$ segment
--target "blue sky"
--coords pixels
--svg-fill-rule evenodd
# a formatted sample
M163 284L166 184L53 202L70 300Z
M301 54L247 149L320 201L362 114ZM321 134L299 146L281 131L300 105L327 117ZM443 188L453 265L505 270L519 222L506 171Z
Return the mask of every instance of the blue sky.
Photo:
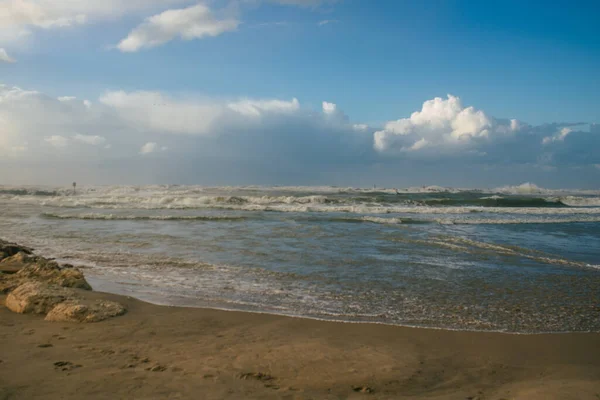
M0 62L0 83L52 99L67 95L101 104L105 112L130 122L113 121L130 136L132 149L134 140L169 148L161 157L181 146L174 138L183 138L192 131L186 127L181 135L163 123L134 125L122 110L133 110L129 101L146 102L134 93L159 93L181 119L189 118L177 112L183 108L227 107L234 100L272 101L300 102L292 122L330 136L357 124L365 125L364 151L333 151L328 156L343 160L351 153L355 162L347 164L348 169L376 169L378 165L424 162L448 169L469 154L480 154L479 158L457 169L472 170L474 165L496 165L498 171L508 168L506 180L512 180L513 170L529 170L532 178L557 185L574 181L589 187L597 178L600 160L585 156L586 164L575 163L581 152L598 143L595 124L600 123L600 31L598 2L444 1L423 2L347 0L341 1L293 0L186 1L182 0L135 2L105 1L114 8L103 8L98 0L83 0L73 10L47 0L0 0L0 7L9 10L0 29L0 45L10 62ZM175 37L157 46L126 51L114 47L148 19L171 10L188 10L200 4L203 8L193 24L223 23L211 35L185 40ZM483 125L467 123L457 131L453 118L444 122L447 132L418 122L405 129L387 125L422 110L423 103L448 94L460 97L459 111L472 106L486 114ZM15 107L3 111L17 127L4 141L6 147L32 149L36 139L43 141L64 131L70 145L76 135L99 136L109 141L112 132L101 131L88 116L75 127L67 123L51 135L42 127L59 124L45 111L33 126L22 127ZM221 124L199 130L199 136L220 136L210 144L213 154L230 149L229 145L216 146L225 133L266 130L265 121L273 120L271 128L279 131L292 121L279 121L281 108L261 105L256 108L262 117L261 125L251 128L244 120L232 127ZM520 127L513 130L515 144L538 134L536 153L529 161L510 154L491 156L499 145L520 148L497 139L514 118ZM105 95L120 92L127 97L117 104L99 100ZM486 181L475 173L463 181L448 179L449 184ZM28 15L16 6L31 2L37 8ZM336 103L334 114L324 112L322 101ZM378 147L373 135L382 130L386 139ZM305 136L320 140L315 132L297 131L300 139ZM252 179L269 183L270 176L258 173ZM136 102L135 114L152 113L154 105L142 111ZM325 162L326 177L338 170ZM240 148L231 160L241 160L245 151ZM322 116L338 115L334 125ZM186 27L161 25L161 31ZM451 143L463 134L460 146ZM587 125L573 127L567 124L577 122ZM259 157L264 148L252 149ZM225 173L224 180L238 181ZM107 156L95 154L101 163ZM90 177L97 176L90 165Z

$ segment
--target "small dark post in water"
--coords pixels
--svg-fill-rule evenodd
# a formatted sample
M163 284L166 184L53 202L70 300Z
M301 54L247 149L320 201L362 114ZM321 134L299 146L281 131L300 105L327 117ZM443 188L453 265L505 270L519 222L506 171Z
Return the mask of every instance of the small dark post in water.
M75 196L76 192L76 182L73 182L72 187L73 185L73 193Z

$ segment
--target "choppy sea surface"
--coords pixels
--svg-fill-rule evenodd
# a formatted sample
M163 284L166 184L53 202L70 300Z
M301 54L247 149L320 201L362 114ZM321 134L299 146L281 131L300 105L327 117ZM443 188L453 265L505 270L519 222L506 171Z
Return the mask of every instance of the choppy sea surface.
M115 186L68 188L0 186L0 237L34 247L39 254L86 267L85 274L96 290L125 294L158 304L243 310L323 319L469 330L487 330L526 333L541 332L600 331L600 191L548 190L529 184L513 187L475 190L434 187L375 189L327 187L269 187Z

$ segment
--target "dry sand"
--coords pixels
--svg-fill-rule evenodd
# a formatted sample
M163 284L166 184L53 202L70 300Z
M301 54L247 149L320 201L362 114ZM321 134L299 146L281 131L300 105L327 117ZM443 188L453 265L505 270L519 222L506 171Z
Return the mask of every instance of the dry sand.
M14 314L3 306L4 298L0 300L0 399L368 399L600 399L600 334L513 335L494 333L462 332L365 324L347 324L260 314L156 306L129 298L88 291L87 296L115 300L125 304L129 310L126 315L97 323L86 324L47 322L41 316Z

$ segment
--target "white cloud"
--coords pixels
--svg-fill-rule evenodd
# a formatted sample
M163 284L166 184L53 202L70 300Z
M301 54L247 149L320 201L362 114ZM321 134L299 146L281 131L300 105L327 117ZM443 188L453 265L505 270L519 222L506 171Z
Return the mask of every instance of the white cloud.
M69 142L69 139L63 136L57 135L51 135L53 136L45 137L44 141L57 148L66 148Z
M180 4L190 4L194 0L0 0L0 43L16 43L32 35L32 30L41 30L65 28L82 25L95 21L119 18L125 15L153 12L172 6Z
M188 8L168 10L149 18L135 29L116 46L123 52L135 52L143 48L149 48L161 45L179 37L184 40L198 39L210 36L217 36L225 32L236 30L240 22L235 18L216 19L210 9L202 3Z
M245 116L255 117L259 117L266 112L280 113L293 112L299 110L300 106L299 101L295 98L290 101L278 100L260 100L244 99L229 103L227 108Z
M76 141L87 144L95 146L99 146L104 144L106 142L106 138L102 137L103 136L91 135L87 135L77 134L72 138Z
M414 151L420 150L428 145L428 141L426 139L422 138L413 144L409 149L409 150Z
M222 106L209 101L201 101L174 99L157 92L149 92L145 91L135 92L114 91L105 93L100 99L101 103L111 108L125 121L132 127L139 129L146 129L159 132L185 134L206 134L211 125L223 112Z
M336 113L337 109L337 105L333 103L331 103L324 101L322 104L322 108L324 113L327 114L332 114Z
M0 48L0 63L4 62L7 63L15 63L16 61L15 59L9 56L7 52L4 48Z
M59 0L0 0L0 26L25 26L29 25L44 28L64 27L86 23L92 20L118 17L129 14L154 10L159 7L167 7L172 5L189 3L193 0Z
M562 127L556 134L552 136L548 136L543 138L542 143L543 144L545 145L553 142L560 141L564 141L567 136L573 131L571 128L567 127Z
M518 121L500 122L473 107L464 107L457 96L448 95L447 99L437 98L424 102L421 111L414 112L410 117L388 122L381 131L374 132L374 148L381 152L395 152L409 150L419 150L432 147L447 150L453 150L476 145L482 141L491 140L495 136L511 134L518 130L520 125Z
M319 21L317 25L320 26L324 26L329 24L341 22L338 20L333 19L331 20L323 20Z
M105 181L135 181L134 168L150 174L149 165L170 166L169 178L187 177L192 181L209 176L215 179L228 171L236 176L251 176L250 180L272 182L268 176L306 178L307 184L316 176L336 172L347 177L344 168L354 168L354 173L379 165L379 171L396 168L403 162L424 160L444 173L451 166L474 166L468 163L484 163L491 168L509 165L531 166L539 171L548 171L564 165L571 167L600 164L600 157L595 150L600 147L600 131L595 127L589 131L577 131L574 124L550 124L534 127L509 120L496 119L478 110L463 107L457 98L431 100L419 111L406 118L393 121L377 132L366 124L354 123L333 103L326 102L317 110L302 107L297 99L244 99L232 100L174 96L158 92L107 92L91 107L84 101L57 97L0 84L0 180L18 180L17 174L8 175L4 171L39 168L28 176L42 176L63 163L65 173L71 173L73 162L81 166L76 173L103 174ZM543 146L543 138L563 135L561 146ZM169 157L131 157L137 154L161 153L168 150Z
M148 142L142 146L139 152L141 155L148 154L160 151L164 151L168 150L168 146L160 146L155 142Z
M139 154L148 154L157 151L158 147L157 143L153 142L149 142L145 144L144 144L140 150Z

